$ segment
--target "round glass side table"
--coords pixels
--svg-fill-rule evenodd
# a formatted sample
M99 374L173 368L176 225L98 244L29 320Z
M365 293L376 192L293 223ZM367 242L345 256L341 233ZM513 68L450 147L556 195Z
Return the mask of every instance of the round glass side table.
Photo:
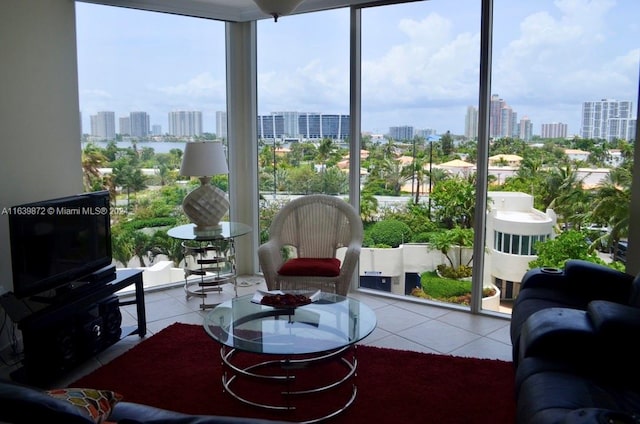
M184 288L187 299L191 297L200 297L202 301L200 308L204 310L215 306L219 303L206 302L208 294L212 292L221 293L223 284L233 284L235 293L237 297L237 287L235 259L235 238L246 234L252 231L251 227L241 222L220 222L220 229L203 234L196 234L194 230L195 224L187 224L172 228L167 233L170 237L180 240L184 257Z

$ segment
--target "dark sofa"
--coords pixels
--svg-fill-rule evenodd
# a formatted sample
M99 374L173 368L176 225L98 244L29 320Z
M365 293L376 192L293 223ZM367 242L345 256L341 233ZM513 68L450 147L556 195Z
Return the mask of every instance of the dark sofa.
M22 424L46 423L83 424L93 424L93 420L81 410L66 401L49 396L43 390L7 380L0 379L0 422ZM115 404L107 420L111 422L126 424L144 423L163 424L272 424L278 421L273 421L256 419L201 415L190 415L139 404L121 401Z
M521 288L512 310L511 334L515 380L518 424L553 424L640 423L640 349L636 340L640 332L640 275L635 278L607 267L580 260L573 260L568 262L563 270L537 268L527 272L523 278Z

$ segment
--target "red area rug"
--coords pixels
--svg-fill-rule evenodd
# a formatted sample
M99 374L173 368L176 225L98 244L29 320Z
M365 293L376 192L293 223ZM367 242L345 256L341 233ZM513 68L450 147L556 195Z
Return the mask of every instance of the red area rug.
M347 410L327 421L333 423L451 423L478 424L512 423L515 419L515 409L512 366L510 362L427 354L358 345L356 352L358 363L356 400ZM125 400L188 413L264 418L286 421L307 420L307 414L316 414L315 408L324 406L350 394L351 386L347 385L329 394L308 395L299 411L267 411L238 402L222 389L221 378L222 369L218 344L209 337L201 326L176 323L139 344L113 361L70 385L114 390L122 394ZM323 378L332 372L344 372L344 367L334 370L330 366L303 379ZM251 381L253 393L263 393L269 401L271 390Z

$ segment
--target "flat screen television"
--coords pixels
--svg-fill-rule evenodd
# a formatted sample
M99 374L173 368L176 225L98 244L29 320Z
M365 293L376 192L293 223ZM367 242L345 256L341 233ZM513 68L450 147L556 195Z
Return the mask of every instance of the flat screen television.
M12 207L9 216L10 246L13 280L13 292L18 299L36 295L51 296L55 288L59 291L73 287L77 281L92 281L92 274L112 264L112 254L109 191L100 191L53 199Z

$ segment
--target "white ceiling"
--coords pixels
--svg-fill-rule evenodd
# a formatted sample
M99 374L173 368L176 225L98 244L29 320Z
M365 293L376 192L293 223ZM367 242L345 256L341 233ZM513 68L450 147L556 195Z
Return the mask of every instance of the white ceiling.
M77 0L84 2L133 8L137 9L162 12L234 22L241 22L264 19L273 19L268 15L264 14L252 0ZM352 5L371 5L417 1L421 0L332 0L304 0L292 14L311 12L351 6Z

